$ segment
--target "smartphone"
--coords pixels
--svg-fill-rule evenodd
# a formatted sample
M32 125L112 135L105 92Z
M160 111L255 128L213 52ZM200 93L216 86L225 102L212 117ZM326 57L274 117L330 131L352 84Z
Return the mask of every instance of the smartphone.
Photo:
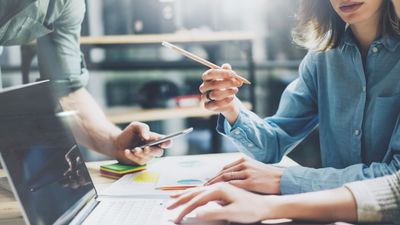
M193 129L192 127L172 134L166 136L160 139L153 141L150 142L143 145L137 147L142 148L149 147L161 144L162 143L179 137L187 134L193 131Z

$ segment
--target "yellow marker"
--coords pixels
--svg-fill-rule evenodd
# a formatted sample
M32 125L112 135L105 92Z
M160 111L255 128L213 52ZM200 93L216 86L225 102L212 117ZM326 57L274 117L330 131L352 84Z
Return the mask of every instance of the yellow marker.
M135 182L139 182L154 183L158 181L160 174L156 172L148 172L146 171L141 173L136 176L135 176L134 180Z

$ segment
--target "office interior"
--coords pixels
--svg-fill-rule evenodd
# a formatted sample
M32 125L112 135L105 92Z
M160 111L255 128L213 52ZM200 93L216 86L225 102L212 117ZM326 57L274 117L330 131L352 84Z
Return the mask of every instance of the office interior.
M165 134L171 133L189 127L194 127L194 132L174 141L173 147L165 152L165 155L187 155L237 151L235 145L216 132L217 115L209 113L199 113L197 106L202 73L208 69L161 46L160 42L147 43L146 38L151 37L156 38L171 37L172 41L186 35L197 36L198 42L183 41L176 44L217 64L230 63L239 74L252 79L253 83L242 87L238 96L261 117L272 116L277 109L281 95L285 87L298 76L297 70L301 59L307 53L291 41L291 29L295 22L295 14L298 0L265 1L259 0L86 0L87 6L85 19L82 29L82 37L98 37L97 41L110 37L135 37L139 39L136 43L100 45L91 39L81 45L90 74L90 80L87 88L112 121L122 128L128 124L130 118L138 118L149 125L153 131ZM3 87L17 85L23 82L21 71L22 57L27 53L17 47L6 47L0 59L3 75ZM318 135L315 131L308 139L288 155L302 165L318 168L320 164ZM107 157L81 147L87 161L103 160ZM34 56L29 68L29 83L38 78L37 60ZM211 38L219 41L203 41ZM188 109L194 109L194 114Z

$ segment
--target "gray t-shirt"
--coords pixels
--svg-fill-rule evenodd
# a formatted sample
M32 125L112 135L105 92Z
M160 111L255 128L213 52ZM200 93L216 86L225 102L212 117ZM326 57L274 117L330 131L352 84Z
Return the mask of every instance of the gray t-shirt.
M85 67L83 58L80 49L80 40L81 24L83 20L85 11L85 3L81 0L0 0L0 46L6 46L27 44L37 39L37 48L39 67L41 79L48 79L56 82L65 84L66 87L72 90L80 88L86 85L88 81L88 72Z

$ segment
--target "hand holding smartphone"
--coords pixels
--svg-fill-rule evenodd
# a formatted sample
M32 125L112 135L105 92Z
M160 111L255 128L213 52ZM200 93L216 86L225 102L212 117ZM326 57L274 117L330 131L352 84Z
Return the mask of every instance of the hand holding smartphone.
M158 145L164 142L175 139L179 137L187 134L193 131L193 129L192 127L175 133L170 134L160 139L149 142L140 146L134 147L137 148L142 148L149 147L153 146ZM133 152L134 152L134 150L130 150Z

